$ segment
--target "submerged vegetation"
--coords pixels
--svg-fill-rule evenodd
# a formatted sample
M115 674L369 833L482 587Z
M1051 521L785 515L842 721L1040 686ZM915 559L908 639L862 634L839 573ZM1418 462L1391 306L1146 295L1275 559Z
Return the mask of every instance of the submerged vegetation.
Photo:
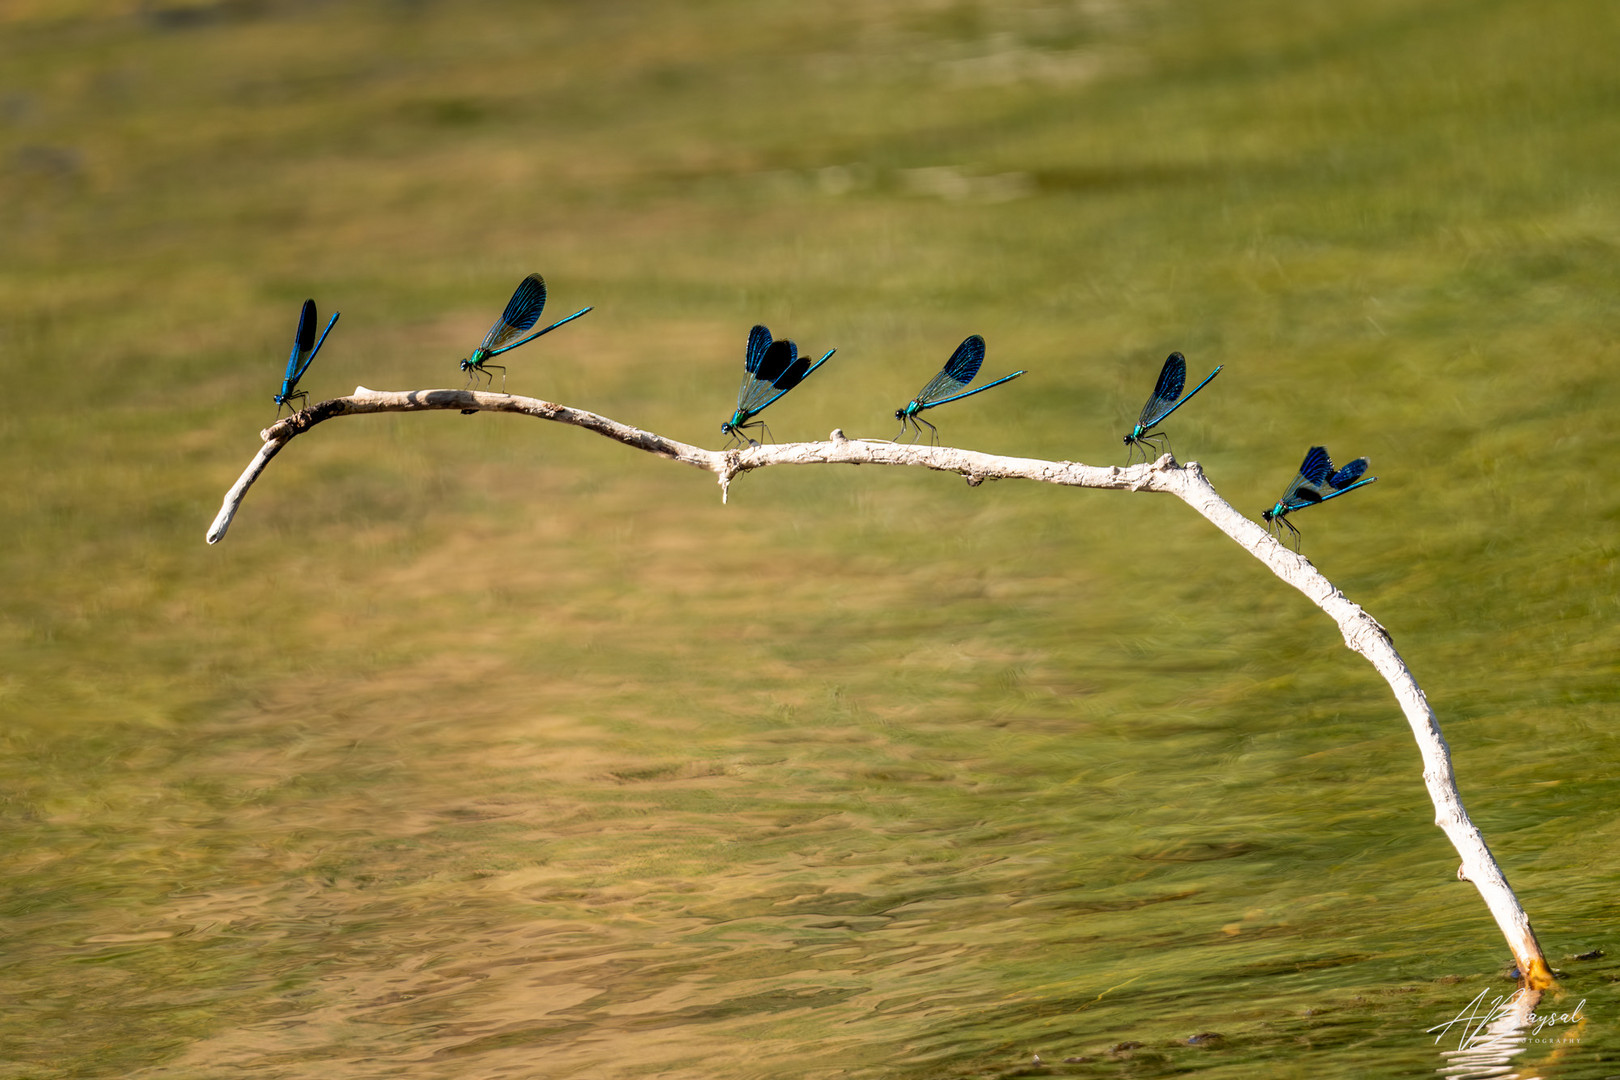
M1441 716L1467 800L1576 1000L1612 978L1612 923L1616 613L1617 175L1612 48L1620 13L1607 3L884 4L61 3L0 11L0 351L10 403L1 421L0 907L12 936L0 972L0 1076L370 1075L969 1076L1016 1072L1036 1054L1073 1075L1355 1076L1439 1067L1429 1029L1504 979L1500 940L1435 828L1400 713L1325 620L1172 501L866 471L773 470L741 480L721 507L711 481L573 431L483 415L361 419L301 440L254 491L225 546L197 539L272 415L295 309L307 295L344 318L298 387L318 400L353 389L450 386L511 282L535 268L594 314L510 355L508 386L709 446L734 396L738 345L756 322L839 356L770 411L777 439L893 435L893 405L970 332L1023 379L951 412L947 442L996 452L1109 464L1167 352L1223 375L1174 419L1175 450L1258 516L1313 444L1368 454L1381 482L1310 524L1310 558L1389 628ZM1614 1049L1594 1005L1567 1062Z

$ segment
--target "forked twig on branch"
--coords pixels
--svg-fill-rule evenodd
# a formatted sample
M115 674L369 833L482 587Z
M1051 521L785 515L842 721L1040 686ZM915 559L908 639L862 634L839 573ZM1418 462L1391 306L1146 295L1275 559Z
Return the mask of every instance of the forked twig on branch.
M586 428L637 449L712 472L718 477L723 496L736 476L755 469L788 464L908 465L961 474L973 486L987 479L1024 479L1066 486L1166 493L1178 497L1334 619L1348 647L1366 658L1390 685L1409 723L1422 755L1424 779L1436 811L1436 821L1462 857L1457 876L1474 884L1505 937L1527 989L1542 990L1554 982L1528 918L1480 834L1467 815L1457 789L1448 748L1431 707L1382 626L1329 582L1308 560L1277 541L1258 523L1240 514L1218 494L1195 462L1180 466L1168 453L1152 463L1125 467L1095 467L1075 463L998 456L955 448L848 439L838 430L826 442L755 445L720 452L689 445L591 413L537 399L468 390L381 392L360 387L350 396L324 401L282 420L261 433L264 445L228 494L206 537L210 545L223 538L246 492L274 456L294 437L331 418L358 414L444 410L512 412Z

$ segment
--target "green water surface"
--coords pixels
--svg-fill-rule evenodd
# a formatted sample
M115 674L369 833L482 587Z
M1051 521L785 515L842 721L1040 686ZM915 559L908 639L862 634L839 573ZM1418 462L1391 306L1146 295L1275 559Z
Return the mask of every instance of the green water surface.
M766 414L777 440L893 435L892 416L971 332L987 338L986 378L1027 367L1024 379L929 415L953 446L1111 465L1168 351L1223 374L1168 425L1176 448L1244 511L1270 506L1311 444L1372 459L1377 485L1298 516L1307 556L1388 628L1441 718L1467 804L1527 909L1577 1020L1548 1029L1516 1062L1522 1076L1620 1075L1615 925L1620 355L1620 8L1603 0L1276 2L388 2L25 0L0 7L0 598L0 1077L1256 1077L1430 1076L1448 1063L1429 1028L1512 984L1504 942L1432 817L1413 740L1387 687L1313 606L1173 499L879 469L773 469L740 478L724 506L711 476L570 429L496 414L347 417L294 442L272 465L217 548L201 537L267 424L301 300L344 314L304 382L314 401L352 390L461 386L457 368L525 272L546 274L557 316L594 303L591 315L510 356L509 388L717 447L755 321L833 361Z

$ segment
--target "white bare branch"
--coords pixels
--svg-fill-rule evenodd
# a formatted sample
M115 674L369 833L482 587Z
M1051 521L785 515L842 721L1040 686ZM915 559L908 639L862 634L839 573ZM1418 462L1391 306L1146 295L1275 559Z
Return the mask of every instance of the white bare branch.
M1335 620L1349 648L1365 657L1390 685L1408 721L1423 759L1423 776L1436 811L1436 821L1462 857L1457 877L1474 883L1504 935L1527 988L1537 991L1553 984L1552 976L1524 911L1462 803L1445 742L1434 713L1384 627L1347 598L1304 557L1288 548L1221 498L1196 462L1180 465L1167 453L1153 463L1126 467L1096 467L1076 463L998 456L950 447L849 439L836 429L825 442L746 446L730 450L709 450L676 441L588 412L532 398L468 390L373 391L360 386L351 396L320 402L262 431L263 446L228 494L206 537L210 545L222 539L249 487L287 442L325 420L346 415L437 410L514 412L585 428L635 448L715 473L724 496L736 475L775 465L839 464L911 466L958 473L973 487L988 479L1023 479L1066 486L1166 493L1181 499Z

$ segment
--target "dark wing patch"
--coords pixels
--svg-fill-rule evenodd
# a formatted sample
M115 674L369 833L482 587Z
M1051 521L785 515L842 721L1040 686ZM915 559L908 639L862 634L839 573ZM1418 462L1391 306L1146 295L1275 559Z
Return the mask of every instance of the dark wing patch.
M1328 479L1326 484L1336 490L1341 490L1349 486L1365 473L1369 466L1369 458L1361 457L1349 463Z
M768 328L762 325L755 325L750 332L745 359L745 370L750 374L756 374L763 359L772 342L772 336Z
M796 344L790 340L780 340L772 342L753 375L760 381L773 384L788 370L797 358Z
M546 287L541 275L535 273L527 276L515 290L500 319L494 324L480 347L487 351L494 351L510 344L533 327L543 310L547 296Z
M295 340L296 348L299 353L306 353L314 346L318 321L316 305L312 299L306 299L303 305Z
M771 342L764 350L754 370L747 373L739 390L738 411L750 415L761 409L779 394L778 390L787 388L781 386L781 381L793 366L798 357L796 344L790 340L784 339Z
M1332 461L1324 447L1316 446L1309 450L1300 467L1299 474L1302 479L1311 484L1318 485L1325 483L1333 473Z
M784 393L799 384L811 369L812 361L810 355L803 355L794 360L773 382L774 388Z
M1146 429L1159 422L1170 410L1181 396L1185 386L1186 369L1184 356L1178 350L1168 356L1161 371L1153 393L1145 405L1139 417L1139 426Z
M976 334L970 336L959 345L945 366L942 373L962 386L971 383L979 371L985 358L985 340Z
M303 305L294 344L285 370L281 397L291 394L303 372L308 367L308 359L314 346L317 317L316 307L312 299L306 299Z
M529 330L539 318L547 298L547 290L542 276L536 273L528 275L518 286L503 313L502 322L521 333Z

